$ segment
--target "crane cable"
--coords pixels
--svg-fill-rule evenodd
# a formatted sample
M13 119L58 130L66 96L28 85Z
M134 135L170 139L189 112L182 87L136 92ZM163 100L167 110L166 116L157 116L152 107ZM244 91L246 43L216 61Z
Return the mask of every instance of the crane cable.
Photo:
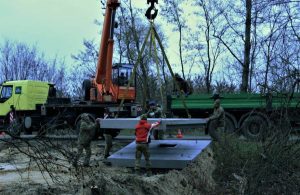
M175 76L168 59L165 52L164 48L156 30L153 22L150 21L150 27L145 38L141 49L139 53L138 52L138 57L136 62L134 65L134 67L128 83L126 87L126 91L125 94L128 94L129 89L130 85L132 82L135 74L134 73L136 73L137 65L140 63L143 52L144 52L147 41L151 33L151 39L153 40L153 44L156 45L155 42L155 37L161 49L162 53L165 58L166 63L170 72L174 82L177 89L180 93L181 100L187 114L188 118L191 118L191 116L189 112L184 98L183 91L181 90L179 85L175 78ZM117 118L121 109L121 107L123 107L125 99L125 96L124 96L121 101L119 105L117 114L116 114L115 118ZM157 67L158 73L159 80L160 78L159 74L158 59L156 48L157 47L154 47ZM161 97L163 97L162 92L162 84L160 79L161 88Z
M149 38L151 30L151 26L148 31L144 41L141 49L139 53L138 52L138 57L136 63L134 65L132 73L130 76L129 82L128 83L126 87L126 91L125 94L128 94L129 88L131 83L133 82L134 76L136 72L137 66L140 62L143 52L144 52L147 41L148 37ZM125 96L124 96L121 101L119 105L117 114L116 114L115 118L117 118L121 109L121 107L123 107L125 99Z
M175 76L168 59L165 52L164 48L160 39L156 30L154 26L154 25L153 23L152 27L155 37L157 40L162 52L163 56L165 57L166 63L170 72L174 82L177 89L180 93L181 100L187 114L188 118L191 118L191 116L188 110L188 108L185 101L183 93L183 91L181 90L179 85L175 78Z
M154 51L154 55L157 71L158 83L159 81L160 89L161 102L162 106L160 107L164 108L163 103L164 103L162 83L162 78L161 80L160 74L159 61L156 47L155 34L153 28L154 30L154 25L152 21L151 23L151 42L153 45ZM162 109L162 115L165 116L164 109ZM151 47L150 50L151 52Z

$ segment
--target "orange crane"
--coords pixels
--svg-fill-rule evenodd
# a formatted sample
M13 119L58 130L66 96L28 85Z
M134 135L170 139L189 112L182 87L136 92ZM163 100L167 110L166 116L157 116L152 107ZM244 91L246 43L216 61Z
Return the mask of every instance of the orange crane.
M136 95L135 86L134 82L127 88L130 76L135 73L132 72L133 66L129 64L118 64L113 67L113 50L114 42L113 35L114 37L115 19L116 11L120 4L119 0L107 0L106 4L106 8L104 22L102 32L101 42L99 52L97 65L96 74L95 78L90 79L83 82L83 86L85 94L85 101L91 101L101 103L117 103L124 99L124 102L134 102ZM159 2L157 0L147 0L147 4L151 3L151 5L146 12L145 16L150 20L153 20L157 15L157 10L154 5Z
M113 40L115 24L115 17L117 8L120 6L120 2L117 0L107 0L106 7L105 15L100 46L95 79L85 80L83 84L83 87L85 91L85 100L89 100L101 103L107 102L111 102L115 103L119 102L124 98L125 102L133 102L135 99L135 89L132 84L127 90L128 81L132 72L132 67L128 64L119 64L113 67L113 52L114 40Z

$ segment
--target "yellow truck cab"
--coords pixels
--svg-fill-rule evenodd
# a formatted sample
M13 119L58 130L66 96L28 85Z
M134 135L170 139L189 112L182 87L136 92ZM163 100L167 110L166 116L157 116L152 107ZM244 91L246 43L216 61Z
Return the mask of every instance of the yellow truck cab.
M9 123L9 114L12 110L12 107L18 114L18 120L22 120L22 113L24 113L37 110L37 105L42 105L46 103L49 96L49 90L54 89L54 85L47 82L28 80L18 80L14 81L7 81L2 84L0 90L0 128L4 126L5 124Z
M10 111L11 105L12 107L13 105L16 110L25 110L23 111L35 110L37 104L45 104L47 100L48 96L49 88L51 85L50 83L38 81L28 80L19 80L15 81L10 81L3 83L1 87L0 100L0 116L2 117L7 115Z

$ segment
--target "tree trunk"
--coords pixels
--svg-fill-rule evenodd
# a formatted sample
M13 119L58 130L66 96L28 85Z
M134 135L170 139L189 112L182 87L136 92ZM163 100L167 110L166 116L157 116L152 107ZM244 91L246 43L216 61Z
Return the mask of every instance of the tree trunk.
M250 56L251 46L251 16L252 4L252 0L246 0L246 12L245 31L245 39L244 56L244 60L242 74L242 81L241 90L242 92L246 92L248 91L249 77Z
M184 68L183 60L182 51L182 28L180 24L179 25L179 47L180 59L182 71L183 78L185 79Z

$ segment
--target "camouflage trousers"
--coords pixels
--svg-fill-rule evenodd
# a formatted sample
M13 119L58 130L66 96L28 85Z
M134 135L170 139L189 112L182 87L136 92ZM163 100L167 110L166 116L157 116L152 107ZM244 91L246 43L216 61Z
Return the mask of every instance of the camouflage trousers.
M153 134L154 140L163 140L164 138L164 132L159 130L155 130L157 129L153 130Z
M78 161L83 152L83 149L85 149L86 156L85 154L85 156L83 165L89 165L89 163L91 155L91 148L90 144L79 144L78 147L78 151L73 163L76 164L77 164Z
M104 134L105 142L104 157L105 160L110 154L109 154L112 147L112 136L109 134Z
M212 120L210 123L208 130L208 134L211 136L213 141L221 142L219 141L221 141L220 135L223 131L224 133L224 127L222 127L218 126L218 121L216 120Z
M140 166L141 160L142 155L144 155L146 163L146 169L149 170L150 170L151 167L150 160L149 145L145 143L136 143L136 153L135 166L135 170L140 170Z

